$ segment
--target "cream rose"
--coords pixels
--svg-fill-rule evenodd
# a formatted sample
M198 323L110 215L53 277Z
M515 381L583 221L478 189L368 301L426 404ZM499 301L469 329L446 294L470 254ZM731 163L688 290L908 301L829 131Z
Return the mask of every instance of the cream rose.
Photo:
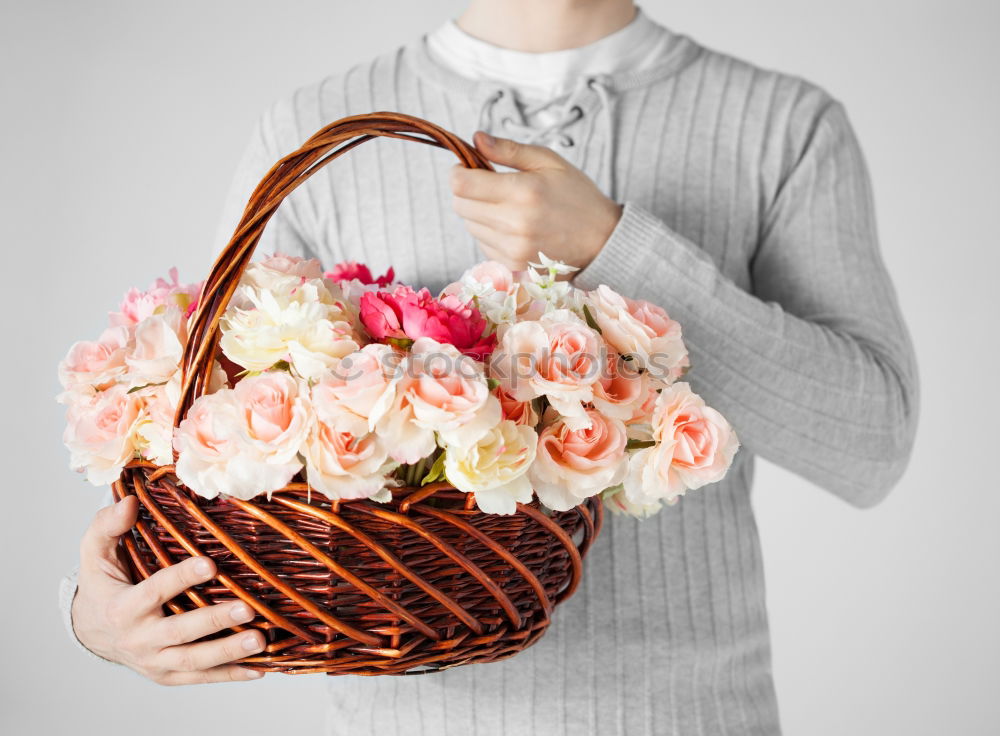
M264 289L241 287L239 303L244 307L230 305L221 321L222 335L220 346L230 360L251 371L266 371L280 361L287 361L295 375L308 379L317 379L345 356L358 350L356 335L347 315L337 305L321 301L318 294L327 290L318 286L311 296L308 281L293 292L283 295Z
M160 385L150 386L135 392L142 400L144 409L143 416L136 430L137 449L143 458L160 465L168 465L173 463L173 422L180 395L180 372L176 372L170 381Z
M87 480L95 485L105 485L117 479L126 463L135 456L135 432L142 415L142 403L139 397L129 393L125 385L117 384L106 390L92 395L77 394L72 400L67 411L67 425L63 439L71 454L71 468L86 473Z
M623 483L629 500L634 503L645 504L661 498L669 503L690 490L721 480L728 470L740 443L735 432L723 416L705 404L703 399L691 391L689 384L680 382L662 390L656 403L652 419L652 437L657 445L639 450L630 457L628 473Z
M607 342L622 355L629 355L638 361L639 366L664 383L670 383L679 378L689 363L687 351L682 339L680 324L670 318L664 310L648 302L628 299L604 285L600 285L596 290L588 292L584 302Z
M615 514L621 514L643 519L656 514L662 509L662 503L658 499L643 503L637 503L630 500L623 486L620 485L609 489L602 494L605 507Z
M539 436L536 459L529 472L531 482L540 501L553 510L564 511L574 507L587 498L621 482L626 469L626 429L621 420L608 417L592 409L587 409L589 427L573 430L561 419L546 427Z
M516 424L508 420L503 420L469 447L445 446L445 471L447 479L459 490L474 493L478 507L485 513L514 514L517 502L526 503L531 502L532 490L527 474L535 457L536 449L536 434L531 427Z
M553 408L560 413L570 430L588 427L589 421L584 405L594 400L593 387L601 375L601 366L606 361L605 348L600 336L570 310L557 310L545 314L536 321L519 322L505 329L491 362L491 374L511 397L519 401L527 401L544 395Z

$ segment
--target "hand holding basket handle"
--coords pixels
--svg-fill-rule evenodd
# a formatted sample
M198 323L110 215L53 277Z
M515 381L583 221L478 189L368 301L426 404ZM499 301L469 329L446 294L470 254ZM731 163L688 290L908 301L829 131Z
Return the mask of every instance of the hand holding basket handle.
M128 624L126 637L144 643L104 650L143 672L153 660L163 682L245 678L247 670L339 674L407 674L509 658L533 643L546 632L554 606L576 591L583 558L600 529L603 509L597 496L565 512L544 513L535 502L517 505L517 513L503 517L479 511L470 496L440 482L421 488L396 488L388 504L365 500L330 502L297 481L265 498L246 501L224 496L208 500L189 491L177 478L173 467L137 461L130 463L113 486L118 506L101 512L86 540L79 599L93 606L97 588L114 597L114 617ZM341 119L318 132L298 150L278 162L255 189L234 235L213 266L191 325L182 363L183 378L175 425L180 423L197 397L206 392L219 341L219 323L267 222L283 199L325 164L365 141L382 136L439 146L452 151L466 167L491 168L473 147L431 123L398 113L376 113ZM139 583L129 587L111 563L111 540L131 524L136 496L139 514L133 530L122 536L121 563ZM187 643L226 628L241 632L251 616L252 633ZM94 641L107 636L107 621L92 615L87 627ZM240 657L238 643L259 633L256 654ZM209 569L200 571L192 557L212 559ZM161 604L175 616L160 617ZM232 617L246 606L242 623ZM243 667L224 664L238 657Z

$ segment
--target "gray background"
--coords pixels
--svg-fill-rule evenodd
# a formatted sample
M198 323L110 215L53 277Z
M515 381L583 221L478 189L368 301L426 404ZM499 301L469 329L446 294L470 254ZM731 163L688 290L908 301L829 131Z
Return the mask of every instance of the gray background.
M188 281L206 275L218 211L236 160L259 110L296 87L397 45L459 11L461 2L203 1L31 2L0 2L0 207L2 331L3 484L0 729L5 734L107 733L190 734L319 733L326 680L270 676L260 683L163 690L120 668L89 662L69 647L56 612L56 581L75 560L77 543L101 493L67 471L54 367L71 341L94 335L119 294L176 264ZM844 101L862 140L874 178L884 251L918 348L924 393L922 424L911 468L890 499L873 511L856 511L782 470L761 462L755 496L767 567L776 683L787 734L995 734L1000 732L997 661L1000 650L1000 484L997 479L998 236L1000 90L1000 4L993 0L715 0L655 2L644 3L650 16L713 47L817 81Z

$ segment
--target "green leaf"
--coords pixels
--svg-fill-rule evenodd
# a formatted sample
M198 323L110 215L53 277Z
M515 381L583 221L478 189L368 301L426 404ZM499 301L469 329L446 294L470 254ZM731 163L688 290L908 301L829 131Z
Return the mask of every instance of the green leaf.
M156 387L166 385L167 382L162 382L160 383L153 383L147 384L140 386L136 386L131 388L126 392L129 394L134 393L147 388Z
M403 338L389 337L385 341L391 345L406 350L411 348L415 340L408 338Z
M633 449L640 449L653 447L657 444L654 440L646 441L634 439L628 439L626 445L626 449L632 450Z
M498 380L494 378L487 378L487 382L489 390L492 391L496 389L500 385Z
M421 482L421 486L427 485L440 479L444 478L445 453L443 451L436 459L427 474Z
M601 329L594 318L587 304L583 304L583 311L586 323L593 329L599 333L599 334L603 334Z

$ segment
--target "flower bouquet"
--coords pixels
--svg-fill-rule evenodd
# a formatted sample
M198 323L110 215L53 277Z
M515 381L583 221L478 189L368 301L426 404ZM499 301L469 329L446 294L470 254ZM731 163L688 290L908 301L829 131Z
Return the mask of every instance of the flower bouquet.
M533 643L546 631L554 605L572 594L580 578L582 559L600 529L602 503L613 511L643 517L725 474L739 445L731 427L680 379L689 365L679 325L657 306L625 298L604 285L585 293L566 279L574 269L547 259L518 274L495 262L479 263L437 295L396 282L392 269L376 279L365 265L345 262L326 272L318 261L277 254L252 264L240 238L267 220L250 207L233 241L204 284L181 284L175 271L146 291L130 290L97 341L75 343L59 368L71 465L96 485L111 483L117 497L138 495L141 520L123 542L137 579L188 555L209 554L217 562L218 578L169 604L174 613L237 596L254 607L269 643L263 654L242 661L250 667L287 672L394 674L502 659Z

